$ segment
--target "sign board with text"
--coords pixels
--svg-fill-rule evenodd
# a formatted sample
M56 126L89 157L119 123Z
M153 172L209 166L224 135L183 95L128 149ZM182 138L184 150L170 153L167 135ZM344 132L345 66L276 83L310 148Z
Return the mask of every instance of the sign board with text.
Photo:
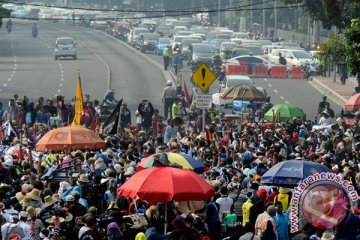
M196 100L196 108L201 109L207 109L211 108L212 102L212 95L206 94L208 95L199 95L201 94L197 95Z
M209 67L205 64L201 64L195 71L193 74L192 78L195 83L204 94L212 84L217 78L216 76Z

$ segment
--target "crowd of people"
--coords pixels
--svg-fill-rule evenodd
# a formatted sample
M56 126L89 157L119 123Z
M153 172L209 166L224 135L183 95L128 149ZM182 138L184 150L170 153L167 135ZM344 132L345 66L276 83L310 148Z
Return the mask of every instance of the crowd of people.
M98 151L82 150L35 153L34 146L41 136L51 129L69 124L74 114L73 105L64 105L64 98L48 99L46 105L43 97L35 104L25 96L21 99L15 95L6 106L0 105L0 117L3 123L1 138L3 149L18 145L22 146L23 154L12 154L3 150L0 167L0 202L2 239L106 239L110 240L121 239L179 239L184 240L225 238L246 240L267 239L309 239L313 240L326 239L359 239L360 218L358 206L348 210L350 216L334 229L318 229L309 223L301 226L298 233L289 234L289 213L292 189L275 186L266 186L261 183L261 176L275 164L291 159L317 162L326 166L345 180L349 181L359 194L360 186L360 116L356 116L354 125L349 126L339 119L330 121L316 129L311 121L295 118L284 122L266 121L261 118L228 118L224 114L213 111L207 111L206 129L202 131L185 120L187 112L172 85L169 81L163 95L164 117L146 100L142 101L135 113L135 121L131 120L131 113L124 100L121 108L120 119L122 131L113 135L102 135L100 127L101 107L98 101L93 101L85 94L82 124L100 134L106 140L106 148ZM202 175L216 191L214 197L205 201L168 203L168 208L164 210L164 203L149 203L140 199L130 199L117 195L117 189L136 173L138 163L144 158L153 154L165 152L183 153L191 156L205 165L205 171ZM51 177L53 169L68 169L67 176L60 178ZM165 210L168 218L168 233L164 235ZM142 224L136 224L133 220L134 216L143 216ZM320 107L326 108L326 98Z

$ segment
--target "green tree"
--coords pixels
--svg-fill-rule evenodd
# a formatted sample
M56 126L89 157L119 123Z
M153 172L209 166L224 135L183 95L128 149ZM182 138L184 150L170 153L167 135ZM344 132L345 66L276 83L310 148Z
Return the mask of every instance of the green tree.
M320 64L328 69L330 75L330 69L335 67L346 62L346 45L345 47L346 42L345 38L343 34L339 34L332 36L325 42L320 44L318 53L315 57L319 60ZM334 83L336 80L336 72L334 75Z
M5 18L9 17L11 12L11 11L0 6L0 27L1 27L3 23L2 19ZM0 3L1 5L1 1Z
M346 43L346 47L347 61L350 71L350 73L354 75L357 74L359 75L360 71L360 41L359 43L360 35L360 18L356 18L358 19L353 19L351 22L351 26L345 31Z
M321 21L325 29L330 29L332 26L336 26L338 29L343 30L351 25L351 19L360 17L360 0L281 0L287 4L293 4L299 2L303 4L304 8L309 15L315 20Z

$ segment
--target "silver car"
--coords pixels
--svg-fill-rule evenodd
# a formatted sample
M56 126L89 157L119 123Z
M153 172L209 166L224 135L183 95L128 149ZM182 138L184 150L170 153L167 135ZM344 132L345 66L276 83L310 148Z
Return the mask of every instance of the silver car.
M70 37L59 37L61 38L57 38L55 45L55 60L56 60L61 57L72 57L75 61L77 58L77 51L75 45L76 45L74 40Z

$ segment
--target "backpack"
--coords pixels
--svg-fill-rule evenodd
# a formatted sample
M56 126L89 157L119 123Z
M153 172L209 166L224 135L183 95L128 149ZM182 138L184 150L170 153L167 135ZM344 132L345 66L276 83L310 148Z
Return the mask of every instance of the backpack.
M88 230L81 235L80 240L96 240L94 236L94 230L90 230L92 229Z

